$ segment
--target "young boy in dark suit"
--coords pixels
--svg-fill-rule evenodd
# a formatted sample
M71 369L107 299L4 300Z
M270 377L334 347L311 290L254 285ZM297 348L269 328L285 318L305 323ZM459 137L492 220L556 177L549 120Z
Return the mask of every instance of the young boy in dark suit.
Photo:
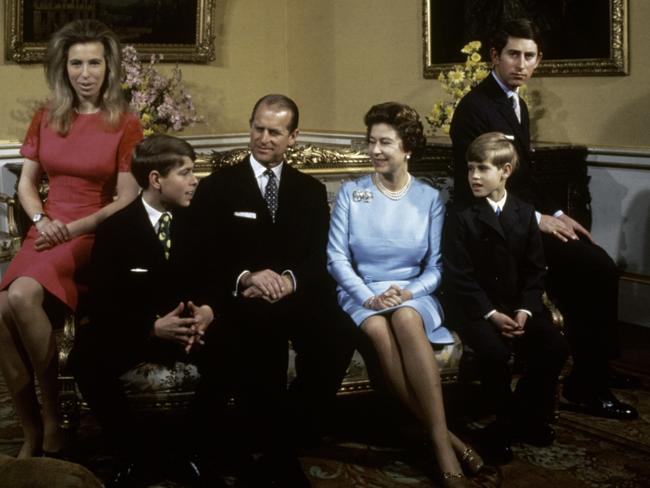
M517 168L517 152L503 133L492 132L481 135L470 144L466 153L469 185L475 199L472 205L450 216L447 222L443 253L446 279L453 319L450 323L458 332L465 344L475 351L479 365L482 385L496 410L496 422L487 427L484 436L487 457L498 464L512 460L511 441L515 439L537 445L548 445L553 442L555 433L548 424L559 374L569 352L563 337L546 316L542 307L543 281L546 268L540 234L532 206L506 192L506 181ZM512 393L510 359L514 351L526 361L526 371Z
M199 273L189 265L192 250L187 243L191 230L185 216L198 182L193 172L195 152L186 141L166 135L153 135L142 141L135 148L131 170L143 191L133 202L107 219L98 227L91 257L90 290L90 324L80 330L71 358L72 368L81 392L100 422L104 435L124 461L115 474L113 486L121 486L131 482L142 454L152 450L153 444L131 412L119 378L125 372L143 361L170 363L176 360L188 360L188 354L201 343L204 332L213 321L214 311L209 304L210 290L201 286ZM197 479L199 473L186 457L186 465L182 467Z

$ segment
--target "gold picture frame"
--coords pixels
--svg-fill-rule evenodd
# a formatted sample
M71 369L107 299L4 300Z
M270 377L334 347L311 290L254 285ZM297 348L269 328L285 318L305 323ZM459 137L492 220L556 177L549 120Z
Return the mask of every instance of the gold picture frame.
M469 40L484 40L507 8L511 9L512 17L527 16L539 25L544 41L544 57L535 75L548 76L596 76L629 74L628 37L628 0L582 0L554 2L528 0L506 2L485 2L449 2L445 0L423 0L423 46L424 78L437 78L440 72L466 60L459 51ZM484 45L483 59L487 59L487 52ZM553 11L559 4L562 9Z
M215 60L214 33L214 15L216 0L165 0L155 3L145 0L124 6L107 0L62 0L58 1L20 0L5 0L5 59L19 63L37 63L43 60L47 40L51 33L69 21L79 18L95 18L109 25L118 35L124 45L133 44L145 59L154 53L163 55L163 62L182 62L205 63ZM153 15L152 8L159 8L158 15Z

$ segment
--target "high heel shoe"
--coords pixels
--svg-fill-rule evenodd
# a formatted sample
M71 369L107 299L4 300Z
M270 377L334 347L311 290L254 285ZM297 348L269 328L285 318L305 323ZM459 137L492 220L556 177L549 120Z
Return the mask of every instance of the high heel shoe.
M442 480L444 488L470 488L472 485L468 479L461 473L444 472L446 473L442 473Z
M467 471L473 475L478 474L485 465L483 460L478 453L468 446L467 445L461 456L460 461L463 466Z

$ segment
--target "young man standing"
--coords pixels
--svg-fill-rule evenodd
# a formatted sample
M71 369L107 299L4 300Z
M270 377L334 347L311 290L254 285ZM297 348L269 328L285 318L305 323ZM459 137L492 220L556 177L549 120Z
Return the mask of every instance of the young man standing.
M565 382L564 395L571 407L589 414L619 419L634 419L638 414L633 407L619 401L610 391L610 386L620 386L621 382L631 382L633 378L613 374L608 367L608 360L617 354L617 327L618 271L614 263L604 250L595 244L589 232L569 216L541 189L532 172L528 108L518 94L519 87L530 79L542 58L539 30L529 20L520 19L506 22L493 38L490 51L493 68L491 74L461 100L454 114L450 130L453 146L455 168L454 189L454 204L461 208L471 203L473 198L467 181L466 151L470 143L481 134L493 131L503 132L517 149L521 167L508 181L508 191L534 206L549 269L547 283L551 294L557 297L559 307L566 319L567 334L574 363L572 372Z

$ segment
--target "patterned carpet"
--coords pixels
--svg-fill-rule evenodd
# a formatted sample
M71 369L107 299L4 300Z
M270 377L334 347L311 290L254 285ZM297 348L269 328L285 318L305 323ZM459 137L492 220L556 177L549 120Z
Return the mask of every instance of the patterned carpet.
M617 392L621 397L639 409L640 417L637 421L619 422L562 411L557 427L558 437L554 445L548 448L536 448L525 445L514 446L515 461L502 468L503 487L604 488L629 488L650 486L650 383L646 383L643 389ZM306 449L301 452L301 461L315 488L359 487L378 488L405 487L435 487L432 463L428 460L421 432L404 417L388 408L377 408L379 400L371 396L340 399L337 428L331 439L318 448ZM86 465L100 477L105 479L111 468L111 459L101 454L98 429L90 415L85 415L80 429L79 440L82 453L77 460ZM21 442L21 434L4 383L0 381L0 453L15 455ZM183 485L170 481L160 481L149 485L153 487L179 488ZM233 479L226 479L231 486L236 486ZM468 425L470 429L477 427L476 423Z

